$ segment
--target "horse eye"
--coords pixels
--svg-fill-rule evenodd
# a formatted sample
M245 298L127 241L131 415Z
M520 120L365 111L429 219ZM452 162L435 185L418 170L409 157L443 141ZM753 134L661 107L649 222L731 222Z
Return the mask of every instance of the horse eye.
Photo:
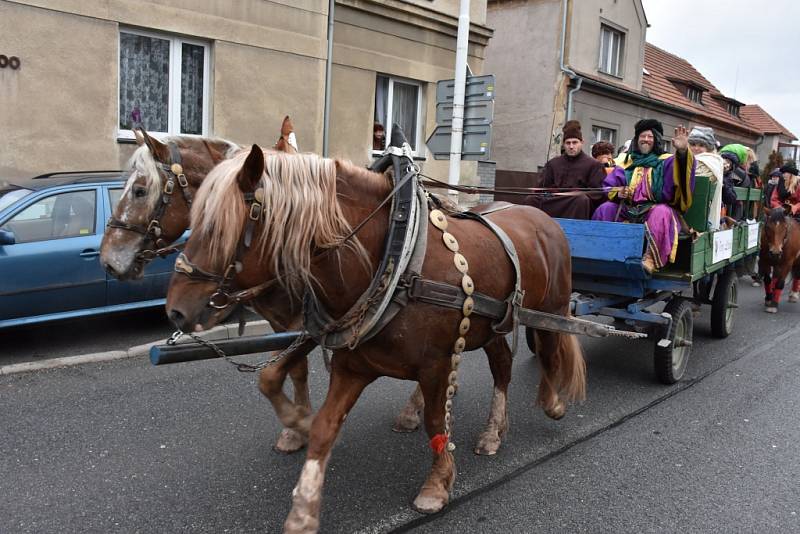
M133 193L135 198L141 198L145 197L147 193L146 188L139 186L135 186L133 189Z

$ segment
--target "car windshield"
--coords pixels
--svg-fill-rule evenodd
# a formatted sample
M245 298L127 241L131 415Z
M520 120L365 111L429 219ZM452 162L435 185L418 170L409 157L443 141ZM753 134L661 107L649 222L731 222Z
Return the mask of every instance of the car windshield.
M0 211L1 211L18 200L32 193L32 191L24 188L17 188L13 187L5 189L0 189Z

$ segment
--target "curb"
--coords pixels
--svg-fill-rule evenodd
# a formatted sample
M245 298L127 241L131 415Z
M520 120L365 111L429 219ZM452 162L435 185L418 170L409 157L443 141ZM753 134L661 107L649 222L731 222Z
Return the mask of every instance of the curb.
M157 345L164 344L167 339L160 339L144 344L135 346L125 350L119 350L56 358L0 366L0 376L50 369L68 367L84 364L103 362L136 357L149 357L150 347ZM197 334L204 339L211 341L215 340L232 339L238 337L238 324L217 326ZM272 333L272 329L266 320L259 320L246 323L243 335L259 335ZM190 337L177 343L186 343L191 342Z

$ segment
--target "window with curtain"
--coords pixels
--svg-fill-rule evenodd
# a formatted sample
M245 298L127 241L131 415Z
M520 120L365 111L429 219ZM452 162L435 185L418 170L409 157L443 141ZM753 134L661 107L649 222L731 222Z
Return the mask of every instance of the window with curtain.
M209 51L209 45L172 36L126 30L120 32L119 69L119 138L133 138L132 129L140 125L151 133L207 135Z
M413 150L417 152L420 147L420 131L422 107L422 84L416 81L400 79L384 75L378 75L376 79L375 109L374 116L372 150L377 151L383 151L390 136L392 124L397 123L404 131Z
M601 41L600 46L599 69L601 72L622 78L623 67L624 43L624 33L605 25L601 25Z

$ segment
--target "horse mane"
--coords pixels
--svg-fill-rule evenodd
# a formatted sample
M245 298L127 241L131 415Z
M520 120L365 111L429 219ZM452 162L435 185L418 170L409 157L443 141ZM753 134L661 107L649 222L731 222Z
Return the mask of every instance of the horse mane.
M343 175L363 178L371 172L361 170L346 162L339 162L310 153L290 154L265 150L265 170L260 183L265 192L261 223L264 227L251 246L259 248L259 257L270 259L272 271L282 285L297 296L303 287L310 287L314 278L311 272L312 249L329 249L344 245L354 250L360 259L369 263L367 252L357 238L353 237L343 244L342 240L351 232L351 227L345 218L337 198L337 168ZM191 212L192 229L206 244L215 269L220 271L234 259L248 209L236 178L251 150L245 149L216 166L209 174L197 193ZM363 180L366 186L375 180Z
M125 195L132 186L136 176L145 176L147 190L147 204L152 211L160 200L163 187L162 175L158 170L157 163L150 150L145 144L137 148L126 165L131 171L124 188L123 195ZM230 141L220 138L200 138L193 136L170 136L163 138L162 143L174 143L180 148L189 148L192 144L202 140L215 145L222 145L224 149L224 157L229 158L242 149L240 146Z

